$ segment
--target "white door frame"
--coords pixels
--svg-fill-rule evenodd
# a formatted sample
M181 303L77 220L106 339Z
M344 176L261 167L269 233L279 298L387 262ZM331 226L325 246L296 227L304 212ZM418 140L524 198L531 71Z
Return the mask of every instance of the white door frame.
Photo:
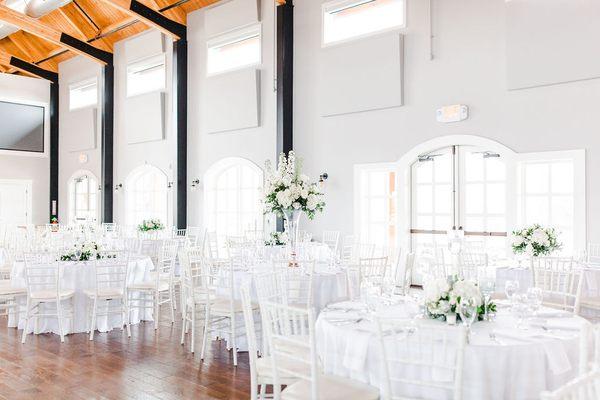
M29 225L32 223L32 180L22 179L0 179L0 186L3 184L13 184L25 186L27 195L26 198L26 224Z

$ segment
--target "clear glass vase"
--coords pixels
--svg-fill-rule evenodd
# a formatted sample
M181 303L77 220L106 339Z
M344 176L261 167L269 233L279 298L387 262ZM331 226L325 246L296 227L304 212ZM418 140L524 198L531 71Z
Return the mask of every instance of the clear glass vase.
M299 226L299 221L302 214L301 210L292 209L288 209L283 211L285 223L285 230L287 234L288 238L289 262L289 267L298 267L297 253Z

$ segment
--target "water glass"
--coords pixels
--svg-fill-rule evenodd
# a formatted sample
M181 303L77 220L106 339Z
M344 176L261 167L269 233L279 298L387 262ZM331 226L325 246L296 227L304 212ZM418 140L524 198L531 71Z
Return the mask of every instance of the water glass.
M473 302L469 301L461 302L457 308L462 321L466 326L468 338L472 334L471 330L471 326L476 319L478 314L477 313L477 306Z
M527 290L526 296L530 307L532 311L534 316L536 315L540 308L542 304L543 300L543 293L542 288L532 287Z
M512 301L513 296L518 292L519 288L519 282L515 280L507 280L505 284L505 293L507 297L507 299Z

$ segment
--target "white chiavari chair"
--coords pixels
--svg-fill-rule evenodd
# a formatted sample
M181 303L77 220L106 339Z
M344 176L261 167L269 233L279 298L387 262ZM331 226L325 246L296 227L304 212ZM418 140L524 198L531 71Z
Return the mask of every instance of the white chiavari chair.
M271 351L271 359L273 374L273 390L275 399L338 400L374 400L379 399L379 392L376 388L348 379L325 374L321 371L317 359L314 314L312 309L301 308L270 302L264 302L260 310L266 314L266 329ZM282 377L297 378L296 382L287 385L285 389L281 390Z
M594 370L578 377L568 382L557 390L550 392L542 392L541 396L541 400L596 400L600 398L600 370Z
M74 290L62 288L63 265L57 261L57 253L28 253L24 255L25 265L25 274L27 286L27 298L25 324L22 336L22 343L25 343L28 331L29 323L31 319L35 319L35 324L34 333L38 333L37 325L40 317L53 317L57 318L60 337L61 342L64 342L65 331L63 325L64 319L69 319L73 325ZM56 311L46 310L53 305Z
M379 349L382 356L383 374L381 389L382 399L391 400L413 398L425 398L418 394L418 388L425 390L433 388L446 392L448 398L459 400L462 396L464 353L467 338L465 329L461 326L456 327L419 325L416 331L412 320L376 317L376 321ZM414 390L409 396L406 391L407 388ZM420 378L410 378L416 375ZM416 372L410 373L411 368ZM407 371L399 374L398 371Z
M588 243L586 252L586 256L585 258L587 263L589 264L600 265L600 243Z
M414 251L405 255L404 270L399 265L396 269L395 276L395 286L398 290L400 295L406 295L409 293L412 281L412 271L414 266L415 256Z
M242 304L249 355L251 390L251 400L266 399L266 389L268 385L273 385L273 376L272 359L264 354L259 359L258 354L259 353L256 334L257 329L254 317L255 315L255 310L250 297L250 285L245 285L240 288L240 293ZM280 375L279 378L280 385L289 385L296 380L292 377Z
M220 258L219 245L217 232L212 231L210 232L206 232L205 235L206 255L209 260L219 260Z
M186 243L185 244L186 247L196 247L202 244L202 232L201 228L197 227L187 227Z
M137 309L153 309L154 328L158 330L160 314L160 306L168 303L171 311L171 323L174 323L175 312L174 295L174 267L179 243L174 240L163 240L156 270L151 276L149 281L133 283L127 286L128 304L130 310Z
M444 278L444 279L448 276L448 272L446 266L437 262L436 258L428 254L423 254L419 256L415 256L414 266L413 271L417 271L423 278L423 282L429 279L440 278Z
M581 288L583 283L581 270L575 267L573 260L569 258L545 257L537 257L532 261L533 275L533 285L543 291L543 305L568 311L574 312L578 312L580 307Z
M205 317L203 333L202 349L200 358L204 361L204 357L208 339L211 332L217 333L220 336L224 334L227 341L228 350L231 349L233 354L233 362L236 367L238 360L237 354L238 350L237 345L237 340L239 336L243 335L243 330L239 326L243 318L239 315L243 312L241 301L236 298L237 292L234 279L234 271L241 267L240 260L232 259L228 262L217 266L211 265L208 277L209 283L206 287L213 288L216 294L215 299L208 302L205 307ZM258 305L253 307L258 310Z
M322 243L328 246L334 255L338 255L338 249L340 237L340 231L324 231L323 234L322 239Z
M478 282L479 278L488 266L489 263L488 254L484 252L462 252L459 257L459 277L463 279Z
M182 269L182 290L184 301L181 308L183 323L181 338L181 344L185 345L185 336L191 329L190 342L190 350L193 354L195 350L196 324L198 314L206 312L206 305L216 298L216 293L215 288L210 287L210 266L207 261L202 247L182 249L179 253Z
M297 307L312 308L314 304L314 275L315 261L309 261L299 260L299 266L292 268L288 267L282 269L282 278L283 292L285 304Z
M96 328L98 316L120 315L122 320L121 329L126 325L128 337L132 336L131 335L128 302L127 301L127 284L129 257L128 251L106 251L99 254L101 258L94 261L95 277L94 288L83 290L88 300L89 319L88 324L89 340L93 340Z
M340 260L342 264L348 264L352 263L352 259L355 253L355 249L356 245L355 237L352 235L346 235L342 240L341 248L340 253Z
M27 291L26 287L16 287L11 280L11 274L14 260L14 256L12 250L6 250L4 253L4 264L0 270L0 308L4 313L6 315L15 314L18 322L20 315L20 307L18 302L19 298L27 295Z
M359 258L357 263L346 266L346 283L348 290L348 295L351 299L355 299L359 297L361 287L365 281L375 286L382 287L385 278L389 273L390 267L388 261L388 257L373 257L369 258Z

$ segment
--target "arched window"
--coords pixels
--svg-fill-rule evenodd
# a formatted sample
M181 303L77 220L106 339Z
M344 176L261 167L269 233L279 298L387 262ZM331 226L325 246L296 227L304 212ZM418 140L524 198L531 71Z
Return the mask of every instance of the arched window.
M226 158L214 164L205 174L205 221L209 230L216 231L219 236L227 236L242 235L247 231L263 230L263 215L261 203L261 191L263 183L263 172L257 165L243 158Z
M75 173L70 179L68 184L69 198L69 221L72 223L94 223L98 221L98 179L89 171L82 170Z
M138 225L142 220L149 219L157 219L167 226L170 224L169 211L169 184L167 175L159 169L150 165L145 165L137 168L128 175L125 185L126 203L126 220L128 225Z

